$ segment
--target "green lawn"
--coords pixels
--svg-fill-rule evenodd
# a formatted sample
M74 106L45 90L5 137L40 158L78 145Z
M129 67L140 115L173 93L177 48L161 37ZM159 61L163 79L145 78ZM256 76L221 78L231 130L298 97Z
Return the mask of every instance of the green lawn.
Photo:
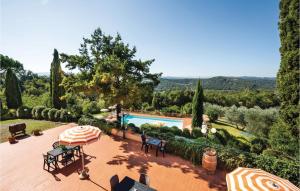
M26 132L29 136L30 135L32 130L37 129L44 130L56 127L64 124L60 122L45 121L43 120L21 119L13 119L15 120L10 120L0 121L0 143L5 142L7 141L7 137L11 136L10 135L8 128L10 124L21 123L26 123Z
M230 134L236 137L242 137L248 140L249 142L253 137L254 139L254 135L251 134L246 132L247 131L243 131L238 129L234 126L230 124L229 123L222 120L223 121L219 120L213 123L212 124L213 127L217 129L223 129L227 130Z

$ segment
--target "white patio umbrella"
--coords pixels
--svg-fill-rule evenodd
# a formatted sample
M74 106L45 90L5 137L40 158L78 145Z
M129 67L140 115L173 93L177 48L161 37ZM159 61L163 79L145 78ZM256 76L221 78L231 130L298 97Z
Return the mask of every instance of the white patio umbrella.
M76 146L80 146L82 151L81 153L82 163L82 170L80 175L80 179L84 179L84 178L88 177L88 173L85 171L84 164L84 158L83 145L86 145L94 142L99 140L100 139L101 131L99 128L92 126L87 125L85 126L77 126L66 130L62 133L59 136L59 142L61 145Z
M260 169L245 168L239 167L230 173L226 175L226 179L228 190L229 191L300 191L300 189L287 180L274 175Z

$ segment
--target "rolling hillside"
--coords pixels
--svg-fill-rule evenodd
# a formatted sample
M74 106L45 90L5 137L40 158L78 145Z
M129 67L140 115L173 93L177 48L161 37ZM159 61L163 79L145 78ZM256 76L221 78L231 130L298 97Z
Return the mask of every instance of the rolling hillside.
M246 89L246 88L254 90L255 89L262 89L271 90L275 89L276 83L275 78L250 77L229 77L217 76L219 77L205 78L201 79L204 87L205 89L220 90L237 90ZM168 77L164 77L166 78L162 78L160 83L155 90L159 91L177 88L181 89L182 88L194 88L196 85L198 79L196 78L182 78Z

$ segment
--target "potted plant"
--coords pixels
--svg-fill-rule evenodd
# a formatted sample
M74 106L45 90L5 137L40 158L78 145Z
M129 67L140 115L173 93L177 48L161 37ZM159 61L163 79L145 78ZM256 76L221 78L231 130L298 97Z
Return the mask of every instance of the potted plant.
M9 136L8 139L9 143L12 144L16 142L16 140L15 136Z
M41 130L39 129L34 129L33 131L32 129L32 133L34 136L38 136L41 135Z

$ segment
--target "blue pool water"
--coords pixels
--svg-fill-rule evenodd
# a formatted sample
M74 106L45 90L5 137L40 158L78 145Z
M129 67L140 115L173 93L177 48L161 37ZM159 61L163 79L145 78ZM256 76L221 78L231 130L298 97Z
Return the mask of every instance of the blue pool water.
M124 122L128 124L128 123L132 123L139 127L143 124L147 124L145 123L152 124L157 124L163 126L167 126L169 127L176 126L181 129L182 129L183 125L183 120L177 119L169 119L156 117L146 116L128 115L126 115L124 119Z

